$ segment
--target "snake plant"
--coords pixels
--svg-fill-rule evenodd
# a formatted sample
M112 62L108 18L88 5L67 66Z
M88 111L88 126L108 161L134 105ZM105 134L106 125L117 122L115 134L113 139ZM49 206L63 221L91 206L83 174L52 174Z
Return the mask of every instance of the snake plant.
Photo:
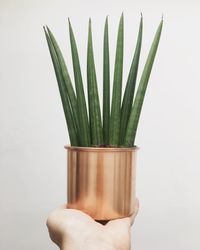
M135 50L127 79L123 96L122 95L123 66L124 48L124 17L122 13L120 20L118 30L114 69L112 93L112 100L110 96L110 67L109 44L109 39L108 18L106 18L104 29L103 48L103 99L102 116L101 111L95 65L92 36L92 25L89 18L87 53L87 99L84 92L84 88L77 46L72 26L70 20L68 19L69 32L71 49L74 77L74 85L72 82L64 58L57 42L51 30L46 26L44 30L47 42L56 76L64 112L68 129L70 141L72 146L90 147L133 147L135 144L135 139L140 116L147 87L150 75L157 50L161 34L163 23L162 19L155 34L138 86L137 91L135 91L142 42L143 24L143 17L141 17Z

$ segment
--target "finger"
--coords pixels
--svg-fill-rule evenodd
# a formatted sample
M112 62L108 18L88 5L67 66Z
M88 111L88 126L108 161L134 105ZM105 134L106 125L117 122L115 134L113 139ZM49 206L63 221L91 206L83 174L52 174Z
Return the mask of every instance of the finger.
M133 214L132 214L128 217L119 219L111 220L106 224L106 226L110 225L114 226L112 225L119 226L117 225L131 226L133 223L135 218L138 213L139 207L139 200L136 198L134 211Z
M63 211L66 207L67 209L67 205L65 204L63 204L59 206L55 209L50 212L47 218L46 223L47 227L49 228L54 221L56 221L56 218L59 218L59 215L61 211Z
M111 220L104 226L106 227L130 227L131 223L130 218L128 217L124 218L123 218Z
M131 228L129 216L125 218L121 219L116 219L108 222L107 225L104 226L104 232L107 237L112 241L115 242L115 246L123 244L123 247L128 243L129 245L130 240L130 236ZM119 249L129 249L131 248L127 246L126 248L121 248L120 246Z

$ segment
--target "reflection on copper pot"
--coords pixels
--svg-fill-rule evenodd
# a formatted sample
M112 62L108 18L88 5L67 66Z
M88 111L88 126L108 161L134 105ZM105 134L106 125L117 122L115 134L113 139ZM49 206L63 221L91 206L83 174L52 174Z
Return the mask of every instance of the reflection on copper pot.
M67 208L79 209L88 214L96 220L108 220L130 216L134 212L135 192L136 166L136 155L137 147L129 148L106 148L84 147L72 147L66 147L68 154L68 168L67 175L68 173L67 190Z

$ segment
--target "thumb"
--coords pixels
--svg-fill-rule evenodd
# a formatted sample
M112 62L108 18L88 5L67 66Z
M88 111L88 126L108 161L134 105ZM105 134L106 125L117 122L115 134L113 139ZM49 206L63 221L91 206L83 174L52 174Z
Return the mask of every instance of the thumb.
M113 220L108 222L105 226L104 228L105 230L104 232L106 236L114 244L115 248L115 249L119 249L123 250L126 249L130 249L130 242L131 236L130 238L131 228L131 221L129 217L126 218Z
M111 227L110 226L114 227L114 226L118 227L119 226L126 227L130 227L133 223L135 219L136 215L137 216L139 209L139 201L140 200L136 199L135 204L135 206L133 214L128 217L120 219L111 220L107 223L106 227L107 226Z

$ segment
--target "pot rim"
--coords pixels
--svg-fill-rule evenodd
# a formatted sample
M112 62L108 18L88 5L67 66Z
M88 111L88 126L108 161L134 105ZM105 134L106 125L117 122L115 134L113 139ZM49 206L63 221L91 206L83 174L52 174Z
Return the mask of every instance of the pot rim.
M139 147L138 146L128 147L85 147L73 146L67 145L63 147L66 148L64 149L75 151L92 151L107 152L105 151L110 152L115 152L130 151L134 151L139 150Z

